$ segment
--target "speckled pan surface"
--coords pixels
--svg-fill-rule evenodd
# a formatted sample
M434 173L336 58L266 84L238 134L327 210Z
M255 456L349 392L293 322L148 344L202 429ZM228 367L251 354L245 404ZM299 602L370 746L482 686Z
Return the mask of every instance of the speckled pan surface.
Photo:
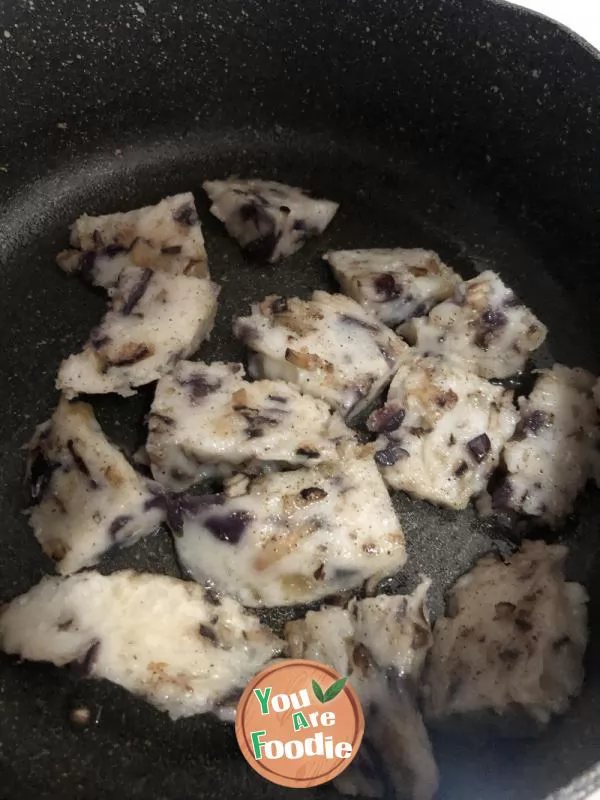
M3 98L0 114L0 380L2 401L0 483L0 601L26 589L48 568L20 512L22 465L19 449L55 405L54 376L60 359L76 349L103 308L101 298L58 271L52 257L66 242L66 227L82 210L99 213L151 203L168 194L193 189L203 219L212 274L223 286L219 319L213 340L200 357L238 360L242 353L230 336L231 317L268 292L301 293L332 285L320 253L331 248L398 246L433 248L465 277L496 268L551 329L539 363L555 360L600 370L600 336L596 327L600 248L599 63L595 54L554 24L508 6L470 0L358 0L341 6L333 0L250 2L235 0L88 2L0 1L0 76ZM206 718L173 722L111 685L76 683L56 670L1 658L0 663L0 798L103 798L117 795L140 800L281 797L282 791L254 775L239 756L231 728ZM490 745L457 741L438 742L444 799L474 798L540 800L594 766L600 738L600 645L597 580L599 497L587 494L564 535L575 543L569 572L592 587L592 638L585 695L538 741ZM343 204L329 230L280 267L257 269L245 263L209 211L199 189L203 180L231 173L264 176L308 186ZM485 550L506 545L499 530L468 513L458 514L399 499L411 564L397 585L411 588L423 569L434 578L433 607L439 611L443 590ZM140 431L135 425L149 406L149 394L130 400L102 399L95 408L114 439L133 449ZM155 536L104 563L178 574L169 539ZM69 709L83 701L90 705L99 722L82 731L67 724ZM592 775L565 797L580 798L600 781ZM306 798L335 796L327 789L302 794Z

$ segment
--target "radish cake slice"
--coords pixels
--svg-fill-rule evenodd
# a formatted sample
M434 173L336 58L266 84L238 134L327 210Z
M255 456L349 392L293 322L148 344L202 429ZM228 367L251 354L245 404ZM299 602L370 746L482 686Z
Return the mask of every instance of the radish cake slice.
M324 402L302 394L293 386L282 381L246 381L242 364L214 362L209 363L181 361L173 372L158 382L148 424L149 432L146 449L154 477L171 490L181 491L207 477L230 474L234 468L250 471L265 471L276 468L318 464L338 460L336 444L341 434L351 436L351 432Z
M250 369L253 376L294 382L302 391L322 399L338 410L350 421L371 405L386 387L397 369L399 358L408 348L404 342L352 299L339 294L332 295L322 291L314 291L311 300L287 299L274 295L253 306L251 316L238 319L234 326L234 334L252 350Z
M507 443L503 455L507 475L491 496L494 508L509 508L537 518L552 527L559 525L572 510L576 497L592 474L597 452L598 436L598 416L592 392L595 378L582 369L572 369L556 364L552 369L541 371L529 398L519 398L520 421L511 440Z
M209 584L237 598L246 606L277 606L309 602L331 594L360 586L367 578L392 574L404 564L406 557L403 533L382 480L373 461L371 448L340 445L344 450L339 463L264 475L253 480L242 476L228 485L229 494L205 496L182 495L171 502L170 518L180 562L196 581Z
M411 355L403 359L390 388L386 406L371 413L366 427L379 434L375 458L389 487L405 491L416 497L457 510L466 508L471 497L484 491L491 473L498 463L503 446L512 434L518 419L518 414L512 403L512 393L466 371L461 365L450 362L440 356L416 357Z
M316 660L330 665L343 675L347 675L360 700L365 716L365 739L355 760L336 781L336 788L343 794L370 797L391 796L390 787L394 788L393 796L410 800L431 800L438 786L438 774L430 743L417 703L417 691L427 654L432 644L432 636L425 601L430 581L425 581L409 596L379 596L351 602L348 609L325 607L318 611L309 611L304 619L288 623L285 628L290 657Z
M249 679L282 650L283 642L232 599L209 596L198 585L162 575L138 573L128 570L105 576L93 571L66 578L47 577L28 592L0 609L0 650L27 660L50 662L58 666L73 666L79 676L108 680L143 698L175 719L218 710L235 691L242 691Z
M88 251L84 252L76 250L64 251L57 256L57 263L66 272L79 274L86 283L109 290L115 287L123 270L129 267L135 267L136 265L126 250L117 246L111 246L98 251Z
M288 646L288 654L289 658L312 660L328 665L343 675L348 675L352 665L351 657L354 647L354 620L347 608L335 605L323 605L317 610L307 612L305 617L286 623L284 633ZM352 679L351 684L356 688Z
M217 307L218 286L205 279L182 275L178 276L130 266L121 273L116 287L111 293L110 307L99 326L94 329L82 352L71 356L61 363L56 386L70 398L80 393L93 394L116 393L126 397L135 394L135 388L157 380L170 371L178 360L192 355L211 331Z
M74 249L63 251L57 257L57 264L68 273L80 273L83 278L94 284L108 289L115 285L122 269L132 265L177 275L192 275L198 277L208 277L208 267L203 235L193 196L190 192L165 198L157 204L127 212L94 217L84 214L71 226L70 243Z
M34 505L29 518L37 538L46 554L53 558L60 573L67 574L96 563L103 554L115 546L127 546L155 530L164 519L164 502L157 484L146 480L135 471L123 455L104 435L89 404L78 402L70 403L63 398L49 421L39 426L29 446L29 482Z
M457 288L452 298L433 308L428 317L413 319L400 327L398 331L423 354L439 354L464 361L470 370L485 378L505 378L523 370L528 358L546 339L547 329L533 314L530 310L519 302L512 291L505 286L497 274L487 270L477 277L464 283Z
M571 699L581 691L584 673L582 661L588 638L585 589L579 584L565 581L563 565L568 548L558 545L547 545L541 541L525 541L520 551L505 562L491 555L479 561L473 570L459 579L450 594L446 616L437 622L425 680L426 716L435 721L478 716L492 720L510 732L520 733L521 722L532 721L535 727L546 725L553 714L562 714L568 709Z
M211 201L211 213L224 224L230 236L235 239L250 258L261 261L275 262L298 251L308 239L322 234L337 212L339 205L332 201L316 198L304 190L272 181L258 180L237 180L232 178L227 180L206 181L203 186Z
M368 249L333 251L324 256L345 293L361 304L366 309L372 312L384 323L394 327L412 318L426 315L433 306L452 296L461 279L455 272L443 263L435 252L421 249Z

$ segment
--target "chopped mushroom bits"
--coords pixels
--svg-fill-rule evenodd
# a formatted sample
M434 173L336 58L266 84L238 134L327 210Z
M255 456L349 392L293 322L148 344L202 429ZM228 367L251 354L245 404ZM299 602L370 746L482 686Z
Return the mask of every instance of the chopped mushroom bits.
M193 275L197 277L208 277L207 259L201 225L197 214L193 196L190 192L162 199L158 204L123 213L117 213L96 217L85 214L71 226L70 243L74 249L60 252L56 261L64 271L80 273L82 277L95 285L109 289L115 285L123 268L129 266L136 266L178 275Z
M69 398L81 393L92 394L116 393L126 396L134 394L135 388L156 380L171 370L179 359L192 355L211 331L215 317L219 288L208 280L182 275L173 275L135 267L130 267L123 270L112 293L109 309L101 322L92 332L82 352L71 356L61 363L56 386Z
M410 596L381 596L351 601L347 609L326 606L318 611L309 611L303 619L287 623L285 631L290 657L313 659L332 666L343 675L348 675L360 699L365 716L365 739L355 760L336 781L336 787L344 794L383 798L392 786L396 797L408 800L431 800L437 788L438 774L431 747L417 704L417 688L432 638L426 607L426 597L430 582L425 580Z
M30 523L45 553L55 560L59 572L66 574L94 564L111 547L131 545L141 537L155 531L164 518L165 505L161 486L139 475L115 446L107 440L95 418L92 407L80 402L70 403L63 398L49 421L39 426L29 446L29 481L34 506L30 514Z
M261 471L283 466L293 467L338 461L336 445L340 437L353 435L336 414L332 414L326 403L300 393L294 386L281 381L246 381L242 364L215 362L211 363L180 361L171 375L162 378L158 383L149 418L149 434L146 448L153 475L169 488L181 491L206 477L229 474L234 468Z
M412 318L426 315L433 306L450 297L461 281L459 276L442 262L436 253L427 250L398 248L332 251L323 256L329 263L344 292L378 317L383 323L394 327Z
M547 724L553 714L563 714L581 689L583 678L583 657L587 642L586 607L587 595L581 584L565 582L563 567L568 548L558 545L549 546L540 541L525 541L520 551L505 562L494 556L487 556L457 582L450 594L446 616L437 622L434 629L434 640L425 680L425 707L427 718L436 722L468 715L486 714L506 730L512 723L518 731L519 716L540 726Z
M192 583L165 576L124 571L104 576L92 570L66 579L47 577L25 594L15 599L0 611L0 650L28 660L50 662L58 666L74 666L81 676L107 679L140 696L175 719L212 711L217 713L234 691L243 688L249 679L282 650L283 642L231 598L208 598L202 588Z
M467 369L485 378L505 378L523 370L528 358L545 340L548 329L522 304L494 272L486 271L456 288L453 297L434 307L428 316L410 320L397 331L423 354L440 354L450 358L463 360Z
M203 186L211 201L211 213L224 223L229 235L238 242L248 257L258 261L275 262L292 254L301 248L307 239L321 235L338 210L338 203L314 197L304 190L272 181L256 180L239 180L231 178L227 180L206 181Z
M420 357L410 354L402 361L390 388L386 405L371 414L367 422L368 429L378 434L376 460L388 485L439 505L457 509L467 508L470 498L485 490L490 474L498 463L502 447L514 431L518 415L512 403L512 393L477 376L466 372L462 367L441 357Z
M308 602L361 585L369 577L391 575L405 563L406 556L403 533L382 480L373 461L371 448L345 444L338 463L265 475L252 481L245 480L226 495L180 495L171 503L170 524L176 535L176 546L181 563L198 582L207 582L237 598L246 606L274 606Z
M596 462L599 437L598 414L592 393L594 377L582 369L572 369L556 364L552 369L541 371L529 398L519 398L520 419L513 436L502 453L507 475L492 495L492 503L497 508L509 508L538 518L552 527L559 525L572 510L575 499L591 476Z
M331 295L322 291L315 291L310 300L288 299L273 295L252 307L252 316L238 318L234 327L235 334L251 351L252 376L291 381L308 394L321 398L337 409L350 421L370 406L387 386L397 368L400 356L409 349L404 342L352 299L339 294Z

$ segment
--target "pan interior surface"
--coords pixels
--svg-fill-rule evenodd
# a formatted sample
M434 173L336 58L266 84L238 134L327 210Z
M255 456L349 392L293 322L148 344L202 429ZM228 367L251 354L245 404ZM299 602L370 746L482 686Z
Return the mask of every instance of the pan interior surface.
M23 446L37 424L48 418L58 398L53 384L60 359L77 350L102 313L104 300L77 280L64 276L52 262L66 242L68 225L82 212L103 213L154 203L167 194L193 190L205 232L211 274L222 289L215 332L195 357L207 360L243 360L243 349L231 336L232 318L269 293L306 296L315 288L336 289L321 253L336 248L403 246L432 248L466 279L486 269L495 269L549 327L549 337L535 365L548 367L554 360L599 372L600 344L593 325L593 301L573 287L565 269L565 253L557 251L550 256L528 237L518 219L494 212L491 198L481 197L416 157L407 145L391 150L320 134L300 136L280 128L268 131L189 132L184 136L157 135L145 142L96 150L94 154L59 163L47 177L30 181L1 211L0 317L6 331L0 361L2 392L0 494L3 534L0 556L0 600L9 599L37 582L52 565L42 555L22 513ZM126 787L127 798L281 797L281 790L255 775L239 755L232 728L205 716L173 723L164 715L109 683L74 680L53 667L0 658L0 798L109 798ZM569 781L596 761L600 727L599 647L592 636L584 691L565 718L554 722L539 740L496 743L434 738L442 775L441 798L540 798ZM277 266L250 265L209 212L201 181L232 174L272 178L311 189L341 203L340 211L326 233ZM482 553L511 548L506 532L496 522L479 520L472 509L457 514L397 495L394 500L407 537L410 562L388 589L412 588L422 573L434 579L430 604L435 615L441 611L445 591ZM597 623L594 560L597 551L598 499L591 489L578 502L576 514L560 537L572 545L570 576L592 588L591 627ZM132 399L98 398L93 402L106 432L130 453L142 442L142 420L152 397L151 387ZM179 575L170 538L164 531L106 558L99 567L105 572L124 566ZM69 725L69 712L80 703L89 706L98 722L84 730ZM303 797L337 796L329 787L303 793ZM271 614L275 624L294 611Z

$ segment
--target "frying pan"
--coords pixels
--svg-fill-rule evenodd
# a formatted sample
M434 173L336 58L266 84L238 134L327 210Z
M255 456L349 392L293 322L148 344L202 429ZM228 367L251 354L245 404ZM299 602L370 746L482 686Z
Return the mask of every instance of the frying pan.
M599 371L600 342L596 300L600 287L599 55L557 24L507 5L471 0L303 0L136 0L83 2L0 1L0 69L3 101L0 110L0 388L3 409L0 419L0 599L28 590L49 569L22 515L22 445L55 405L54 379L58 362L81 344L104 306L101 298L54 268L53 256L66 242L66 225L82 212L103 213L152 203L167 194L194 189L205 228L212 274L223 287L218 324L202 358L239 359L243 354L229 333L232 316L269 292L306 295L313 287L334 288L319 254L332 247L428 246L468 278L486 268L494 268L551 329L537 366L559 361ZM179 799L199 798L278 798L288 791L262 781L240 758L231 728L206 716L175 722L107 682L76 681L52 667L0 659L0 798ZM435 741L442 777L442 798L542 798L583 775L561 798L585 798L600 782L592 767L600 754L600 643L597 567L599 496L589 489L559 537L572 545L569 574L591 588L591 636L584 693L541 739L516 742ZM310 188L341 202L341 210L326 234L278 267L249 266L210 215L199 188L203 179L233 174L274 178ZM507 531L468 512L457 514L396 497L411 557L395 588L411 588L421 571L434 578L433 611L440 612L444 590L482 553L509 546ZM138 445L151 394L143 392L132 401L105 398L95 404L102 424L130 452ZM169 538L163 532L101 562L102 572L125 566L179 575ZM83 701L92 709L95 723L83 729L69 724L69 710ZM327 787L302 794L307 798L336 796Z

